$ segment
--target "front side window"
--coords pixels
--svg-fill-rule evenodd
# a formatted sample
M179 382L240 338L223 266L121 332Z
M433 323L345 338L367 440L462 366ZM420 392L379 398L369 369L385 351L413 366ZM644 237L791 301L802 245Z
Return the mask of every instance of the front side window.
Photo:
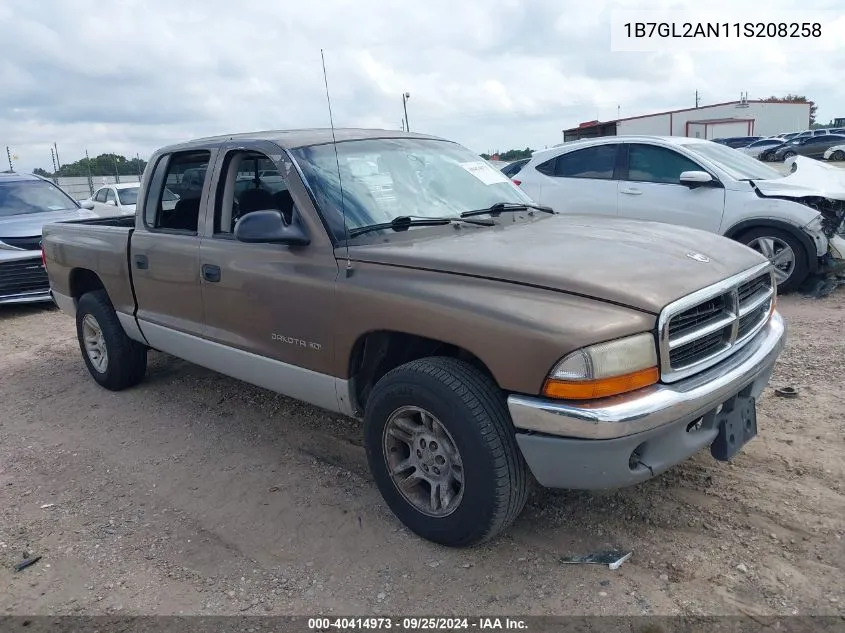
M424 139L397 138L393 139L370 139L304 147L291 150L291 155L299 166L314 195L324 220L337 241L345 239L344 222L349 229L389 222L400 216L434 218L459 216L461 212L486 208L496 203L530 203L531 199L501 172L469 150L453 142Z
M108 190L108 188L101 188L96 192L95 197L95 201L102 203L105 203Z
M115 194L113 189L109 188L106 191L106 203L111 202L115 204L116 204L116 199Z
M680 184L680 174L686 171L701 171L702 169L699 165L674 150L662 147L638 144L633 144L629 146L628 163L628 180L633 181L667 184Z
M214 230L215 234L232 234L238 219L251 212L265 210L276 210L281 212L286 223L291 224L294 218L295 206L286 182L270 158L258 152L236 150L227 154L218 188L215 216Z
M79 208L77 204L59 188L49 182L41 180L0 182L0 217L67 210L75 210Z

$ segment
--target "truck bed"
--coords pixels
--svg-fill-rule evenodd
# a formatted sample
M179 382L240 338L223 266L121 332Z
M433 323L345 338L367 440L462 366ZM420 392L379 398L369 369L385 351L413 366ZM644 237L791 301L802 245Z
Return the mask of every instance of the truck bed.
M71 298L89 271L99 277L117 311L133 315L135 307L128 258L129 241L135 225L135 216L88 219L44 225L42 243L53 292Z

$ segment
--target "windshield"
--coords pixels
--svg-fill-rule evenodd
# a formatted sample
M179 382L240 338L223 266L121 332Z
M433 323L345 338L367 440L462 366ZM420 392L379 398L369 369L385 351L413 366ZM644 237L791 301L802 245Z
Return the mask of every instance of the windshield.
M702 143L692 143L683 145L686 149L714 163L736 180L743 180L747 179L762 180L781 178L784 174L762 163L758 160L744 153L728 147L714 143Z
M26 214L79 209L78 205L60 189L51 183L41 180L0 182L0 217L5 217Z
M137 199L139 191L139 187L134 187L130 188L125 188L117 189L119 200L121 205L133 205L137 203Z
M343 214L341 210L341 184L347 228L352 229L391 221L400 216L433 218L458 217L462 212L486 208L498 202L525 204L533 201L504 175L467 149L453 142L421 139L399 138L352 141L300 148L291 151L313 191L325 220L336 239L344 240ZM340 183L338 177L338 162L340 169Z

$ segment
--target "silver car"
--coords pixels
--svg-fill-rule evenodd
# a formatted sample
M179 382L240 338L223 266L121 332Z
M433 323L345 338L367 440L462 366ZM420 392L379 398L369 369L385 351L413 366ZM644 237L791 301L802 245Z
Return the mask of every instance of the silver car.
M94 212L83 207L50 181L33 175L12 173L1 173L0 178L0 304L46 302L52 301L47 274L42 261L41 248L42 226L49 223L96 217Z

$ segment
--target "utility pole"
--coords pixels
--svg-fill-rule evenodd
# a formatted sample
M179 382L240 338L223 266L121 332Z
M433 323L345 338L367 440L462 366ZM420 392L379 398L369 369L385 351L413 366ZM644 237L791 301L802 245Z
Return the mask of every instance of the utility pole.
M410 130L408 119L407 108L407 101L410 97L410 94L408 92L404 92L402 96L405 122L405 131L409 132Z
M14 171L11 154L9 146L6 146L7 156L10 171Z
M50 148L53 168L53 182L58 185L58 176L55 155L53 147Z
M700 100L700 96L698 91L696 89L695 96L695 108L698 108L699 106Z
M88 177L87 175L90 196L95 192L93 190L93 182L92 178L90 160L89 155L87 149L85 151L87 170Z
M120 182L120 177L118 164L116 158L116 154L112 153L113 162L115 171L115 180L118 185Z
M621 105L618 105L617 108L617 119L618 121L621 117Z
M58 148L57 150L57 145L54 141L54 147L55 151L56 161L59 171L60 170L62 166L59 157Z
M401 119L400 121L401 129L404 133L405 129L405 123L404 119Z
M138 177L139 183L142 179L142 176L141 161L138 153L136 153L136 164L138 172Z

